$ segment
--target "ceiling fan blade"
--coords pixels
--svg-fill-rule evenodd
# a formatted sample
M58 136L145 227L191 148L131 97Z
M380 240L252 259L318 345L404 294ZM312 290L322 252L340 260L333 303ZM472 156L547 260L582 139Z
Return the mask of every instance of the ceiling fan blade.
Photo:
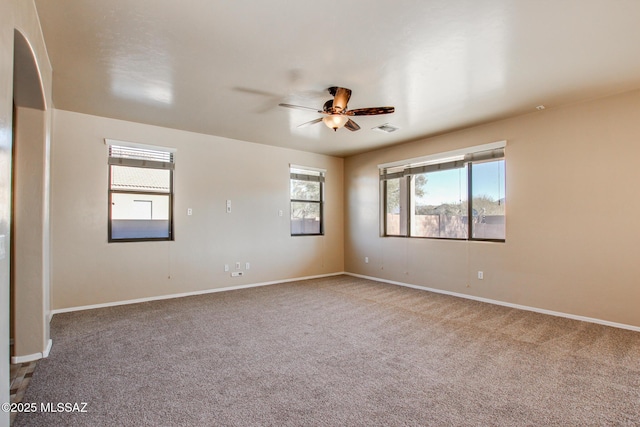
M360 126L356 123L353 120L349 119L344 126L346 128L350 130L351 131L356 131L360 129Z
M324 119L322 118L318 118L304 123L303 123L297 126L297 128L301 128L306 127L320 122Z
M334 96L333 105L335 111L340 113L345 111L352 92L350 89L338 87L331 87L327 90L329 90L330 94Z
M279 106L289 108L302 110L306 110L313 111L319 113L323 113L323 111L321 111L315 108L302 106L295 105L284 103L280 103Z
M386 106L388 107L381 107L363 108L346 111L344 114L351 116L376 115L387 114L394 113L395 109L392 107Z
M263 98L256 106L256 108L252 109L254 113L265 113L273 108L275 103L276 102L284 99L284 96L278 95L273 93L251 88L243 87L233 87L232 90L245 94L249 95L256 96Z
M273 98L282 98L280 95L269 92L251 88L247 87L242 87L236 86L231 89L238 92L242 92L247 94L256 95Z

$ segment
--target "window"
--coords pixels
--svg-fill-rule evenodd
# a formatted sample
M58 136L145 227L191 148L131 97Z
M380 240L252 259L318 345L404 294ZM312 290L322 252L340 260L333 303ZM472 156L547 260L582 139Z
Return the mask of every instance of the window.
M471 175L473 179L471 192L472 196L472 235L473 239L500 240L505 240L505 163L504 159L480 162L474 162L470 164Z
M148 148L134 144L123 143L107 140L109 147L109 211L108 237L110 242L161 240L173 240L172 219L173 191L173 172L174 166L173 151L163 151L154 147Z
M501 241L505 241L505 177L504 142L500 142L404 162L379 166L382 197L382 236L391 236Z
M323 211L324 191L325 171L316 169L294 166L290 166L290 188L291 210L291 235L323 235Z
M385 209L386 213L386 234L395 236L406 235L406 225L405 216L400 212L405 210L400 200L405 196L400 196L406 194L406 180L401 178L393 178L385 181L386 187Z
M411 213L411 224L410 235L414 237L422 237L443 238L464 239L468 236L467 205L467 182L468 178L465 167L457 167L451 169L439 170L417 174L410 177L412 206Z

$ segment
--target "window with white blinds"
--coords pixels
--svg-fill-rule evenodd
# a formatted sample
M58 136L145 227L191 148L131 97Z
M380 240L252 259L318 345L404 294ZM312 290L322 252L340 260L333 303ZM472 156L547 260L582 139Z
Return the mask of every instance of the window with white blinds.
M405 161L379 165L381 196L381 227L383 236L415 237L449 239L506 241L505 141Z
M290 195L291 209L290 214L291 236L312 235L320 235L324 234L323 219L324 187L326 171L319 169L290 165Z
M109 213L108 238L110 242L146 241L151 240L173 240L173 223L172 218L173 194L174 150L151 147L117 141L107 140L109 151L108 161L109 167Z

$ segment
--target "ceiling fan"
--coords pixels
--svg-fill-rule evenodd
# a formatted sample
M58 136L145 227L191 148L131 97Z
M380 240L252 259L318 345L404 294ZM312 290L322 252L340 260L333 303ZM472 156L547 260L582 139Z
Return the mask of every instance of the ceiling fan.
M393 113L395 111L394 107L376 107L347 110L347 104L350 98L352 92L350 89L339 87L331 87L327 89L334 98L327 101L324 105L322 111L314 108L295 105L280 102L279 106L295 109L314 111L324 115L324 117L318 118L302 124L297 127L305 127L322 121L328 127L335 131L339 128L345 127L351 131L357 131L361 127L349 117L353 116L376 115Z

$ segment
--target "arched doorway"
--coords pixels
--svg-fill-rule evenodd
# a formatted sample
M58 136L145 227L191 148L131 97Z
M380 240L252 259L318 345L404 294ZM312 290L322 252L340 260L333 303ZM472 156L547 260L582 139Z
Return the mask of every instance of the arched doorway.
M48 321L49 301L49 145L47 126L46 104L41 77L35 55L26 37L18 30L14 30L13 101L14 105L12 163L12 212L10 229L10 332L13 342L11 363L20 363L46 357L50 346Z

